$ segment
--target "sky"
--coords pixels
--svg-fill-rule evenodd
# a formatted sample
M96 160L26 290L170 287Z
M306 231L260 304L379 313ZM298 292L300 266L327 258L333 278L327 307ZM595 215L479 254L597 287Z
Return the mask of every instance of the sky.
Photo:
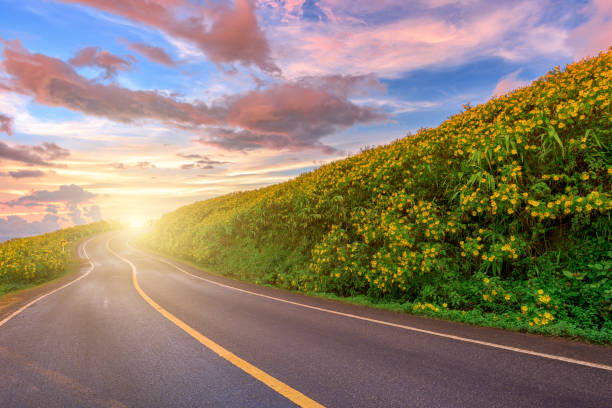
M468 103L477 104L530 83L554 67L596 54L612 45L612 0L571 1L401 0L0 0L0 241L110 218L141 224L186 204L232 192L278 183L369 147L385 144L424 127L435 127Z

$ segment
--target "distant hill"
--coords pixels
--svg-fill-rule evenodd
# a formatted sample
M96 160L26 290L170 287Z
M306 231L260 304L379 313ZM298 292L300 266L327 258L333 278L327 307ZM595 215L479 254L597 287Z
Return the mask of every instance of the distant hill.
M365 297L369 301L393 302L401 309L481 324L564 335L579 335L599 342L612 340L612 248L611 197L612 163L611 146L612 50L552 71L530 85L477 106L465 106L463 111L433 129L423 129L390 144L327 165L289 181L261 189L231 194L189 205L164 216L146 240L154 248L234 277L301 291Z
M118 228L119 224L114 222L101 221L94 223L62 229L46 234L24 238L16 238L0 243L0 295L27 287L40 284L57 277L68 271L76 263L74 247L77 242L87 237L103 232Z

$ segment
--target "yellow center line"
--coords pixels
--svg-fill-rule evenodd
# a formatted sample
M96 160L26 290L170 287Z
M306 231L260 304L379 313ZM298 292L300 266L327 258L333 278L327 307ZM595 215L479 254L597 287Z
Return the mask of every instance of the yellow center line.
M143 291L138 282L136 275L136 267L131 261L115 252L110 246L110 238L106 243L107 250L118 258L124 261L131 267L132 273L132 281L135 288L138 293L145 301L162 315L206 347L267 386L299 406L307 408L325 408L325 407L293 388L239 357L202 334L163 308L152 299Z

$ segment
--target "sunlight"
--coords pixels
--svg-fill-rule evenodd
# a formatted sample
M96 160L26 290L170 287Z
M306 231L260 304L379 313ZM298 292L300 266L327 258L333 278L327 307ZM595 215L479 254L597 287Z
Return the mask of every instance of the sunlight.
M127 219L127 223L131 229L138 229L146 227L148 224L148 219L142 216L132 216Z

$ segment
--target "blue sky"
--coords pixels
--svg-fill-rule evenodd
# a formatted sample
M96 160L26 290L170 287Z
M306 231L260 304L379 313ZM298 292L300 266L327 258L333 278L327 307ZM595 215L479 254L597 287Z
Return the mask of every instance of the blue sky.
M98 218L149 219L194 201L234 191L280 182L331 160L338 160L367 146L384 144L423 127L434 127L462 109L463 103L482 103L544 75L549 69L606 50L612 37L612 6L609 0L577 1L531 1L435 0L429 1L305 0L162 1L128 0L116 3L99 0L0 0L0 126L0 239L41 232ZM57 192L55 202L36 201L37 191L72 192L77 188L90 194L63 197Z

